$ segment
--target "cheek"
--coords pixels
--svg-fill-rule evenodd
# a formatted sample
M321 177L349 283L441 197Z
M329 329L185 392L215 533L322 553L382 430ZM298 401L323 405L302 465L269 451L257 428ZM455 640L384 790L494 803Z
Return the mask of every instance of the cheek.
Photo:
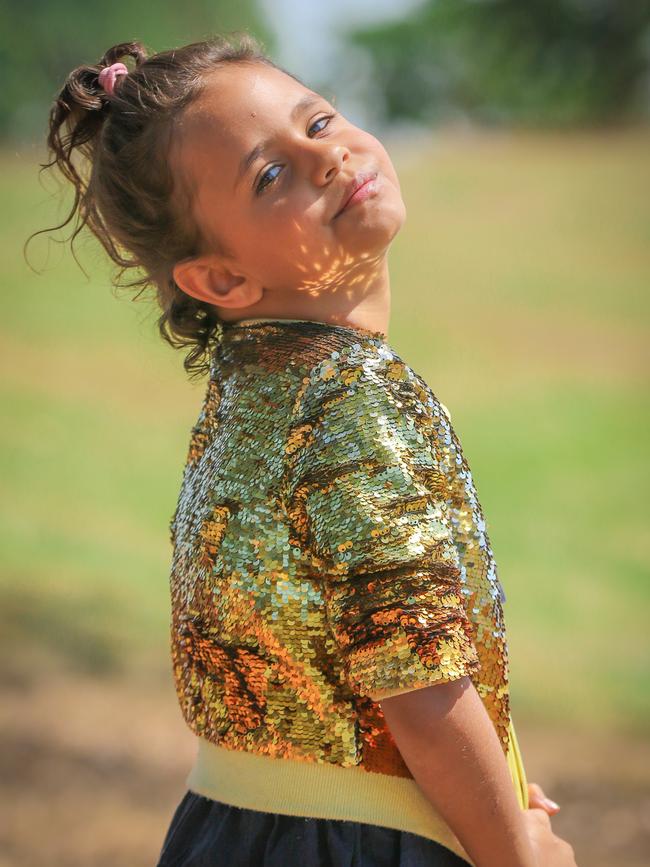
M311 234L304 219L301 221L297 214L291 214L287 208L276 207L269 210L263 219L250 223L248 229L244 232L239 245L241 259L271 269L278 264L293 260L299 256L307 235Z
M245 262L255 263L276 261L284 257L286 249L294 247L301 235L299 215L290 213L288 206L279 202L268 204L257 209L253 208L247 213L231 210L229 215L225 220L220 213L219 220L213 223L214 232L220 231L228 249L232 252L233 257Z
M285 257L288 251L299 251L301 246L317 238L323 230L323 210L327 204L322 201L304 200L294 192L289 196L278 196L276 200L268 205L264 213L256 223L252 231L257 240L257 246L265 248L272 255Z
M370 134L367 134L367 145L375 157L379 167L386 177L389 178L399 189L399 182L397 174L389 154L380 140Z

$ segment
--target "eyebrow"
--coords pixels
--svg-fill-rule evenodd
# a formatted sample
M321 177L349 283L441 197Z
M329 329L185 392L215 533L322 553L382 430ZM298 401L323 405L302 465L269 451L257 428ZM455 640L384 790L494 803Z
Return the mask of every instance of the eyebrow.
M248 154L244 156L240 162L235 184L235 188L238 185L250 167L255 161L271 143L273 139L267 138L256 145ZM310 93L306 93L296 104L290 112L290 121L294 122L303 111L321 101L323 97Z

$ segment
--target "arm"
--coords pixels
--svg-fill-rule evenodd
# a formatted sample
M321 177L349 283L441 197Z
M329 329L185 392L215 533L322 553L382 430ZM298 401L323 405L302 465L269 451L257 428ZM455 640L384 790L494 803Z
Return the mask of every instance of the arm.
M536 867L537 862L522 811L516 797L507 763L494 728L481 699L469 677L397 694L380 702L386 721L404 760L426 797L445 820L477 867Z
M474 490L465 490L455 472L461 452L446 424L439 423L407 367L354 351L314 367L293 424L286 455L287 510L296 544L310 553L313 569L321 578L328 621L351 689L380 703L398 748L420 787L456 835L477 867L538 867L525 818L528 812L534 821L549 817L541 811L521 811L496 729L469 676L482 665L473 639L475 632L463 603L460 550L468 545L484 545L478 527L458 539L458 529L473 507ZM470 588L486 600L492 591L486 580L490 564L482 560L467 574ZM543 867L571 867L568 860L538 858ZM505 656L505 647L494 641L493 650ZM451 506L459 502L462 507L456 516Z

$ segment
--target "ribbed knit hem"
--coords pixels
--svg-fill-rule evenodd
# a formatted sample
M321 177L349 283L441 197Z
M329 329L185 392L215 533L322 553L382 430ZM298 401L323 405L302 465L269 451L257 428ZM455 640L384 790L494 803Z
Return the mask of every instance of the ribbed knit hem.
M244 751L226 749L199 737L196 761L186 780L187 787L200 795L238 807L290 815L360 822L402 830L420 835L444 845L471 864L471 860L445 821L426 798L416 782L412 779L368 772L361 768L345 768L330 764L281 759ZM528 808L527 780L512 720L509 727L510 743L507 759L520 807Z

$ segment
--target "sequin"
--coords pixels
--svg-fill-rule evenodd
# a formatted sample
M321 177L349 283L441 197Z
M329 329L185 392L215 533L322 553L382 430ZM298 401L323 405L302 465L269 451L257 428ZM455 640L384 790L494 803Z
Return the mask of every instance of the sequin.
M303 320L252 321L224 326L213 356L204 400L191 436L178 500L171 522L171 648L175 687L185 721L195 734L230 749L411 777L386 724L379 702L383 697L469 675L482 699L506 754L509 741L508 655L502 604L505 600L473 479L447 411L421 377L394 351L381 332Z

